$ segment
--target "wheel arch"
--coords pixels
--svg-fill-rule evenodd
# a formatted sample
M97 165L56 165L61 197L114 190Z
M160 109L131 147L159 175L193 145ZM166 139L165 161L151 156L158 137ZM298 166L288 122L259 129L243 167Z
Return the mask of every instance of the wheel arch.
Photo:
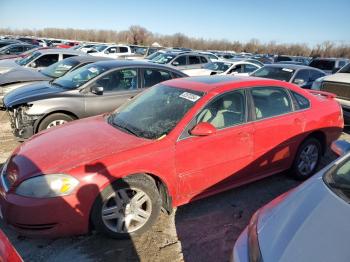
M52 111L46 114L42 117L40 119L35 125L34 128L35 133L37 133L40 125L44 119L45 119L49 116L53 114L60 113L65 114L75 119L76 120L80 118L75 114L70 111L64 110L54 110L56 111Z
M322 154L323 156L326 152L327 148L327 140L326 135L323 131L319 130L311 132L305 139L304 139L302 143L309 138L314 138L316 139L320 142L321 146Z

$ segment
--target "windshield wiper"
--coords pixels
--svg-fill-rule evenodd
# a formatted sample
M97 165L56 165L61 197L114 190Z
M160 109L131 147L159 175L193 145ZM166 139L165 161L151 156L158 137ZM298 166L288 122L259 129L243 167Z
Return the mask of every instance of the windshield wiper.
M141 136L138 133L133 130L129 128L124 125L121 125L114 122L112 117L109 117L108 121L110 125L111 124L113 126L118 128L119 129L125 130L127 132L138 137Z

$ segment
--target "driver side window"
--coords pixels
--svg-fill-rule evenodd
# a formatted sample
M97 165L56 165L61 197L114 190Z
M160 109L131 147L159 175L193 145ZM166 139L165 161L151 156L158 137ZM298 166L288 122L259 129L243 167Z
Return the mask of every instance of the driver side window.
M230 92L220 96L210 103L197 115L196 119L196 123L205 122L212 124L215 128L220 129L226 128L232 126L239 124L244 123L246 118L246 104L245 95L243 90L238 90L236 91Z
M96 80L95 85L95 86L99 86L103 87L104 92L113 92L129 90L137 89L138 84L137 77L137 69L122 69L124 70L119 70L111 72L103 76Z

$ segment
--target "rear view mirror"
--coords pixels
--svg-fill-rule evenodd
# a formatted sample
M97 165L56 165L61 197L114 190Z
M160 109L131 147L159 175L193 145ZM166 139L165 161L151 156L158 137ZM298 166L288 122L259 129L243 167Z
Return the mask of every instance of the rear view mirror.
M331 150L336 154L339 156L342 156L350 152L350 143L344 140L336 140L338 141L334 141L331 145Z
M305 81L302 79L294 79L293 83L299 86L303 85L304 83L305 85Z
M91 92L97 95L102 95L104 91L104 88L101 86L94 86L91 88Z
M190 132L190 134L194 136L206 136L217 133L216 132L216 128L211 124L207 122L199 122Z

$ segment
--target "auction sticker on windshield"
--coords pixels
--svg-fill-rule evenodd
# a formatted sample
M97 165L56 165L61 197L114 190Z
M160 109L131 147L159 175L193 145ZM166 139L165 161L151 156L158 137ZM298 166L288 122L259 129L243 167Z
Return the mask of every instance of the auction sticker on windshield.
M186 99L193 102L197 101L200 97L200 96L186 92L183 92L179 97Z
M92 67L88 69L91 73L95 73L98 72L98 69L94 67Z
M284 68L281 70L288 72L293 72L293 70L292 69Z

